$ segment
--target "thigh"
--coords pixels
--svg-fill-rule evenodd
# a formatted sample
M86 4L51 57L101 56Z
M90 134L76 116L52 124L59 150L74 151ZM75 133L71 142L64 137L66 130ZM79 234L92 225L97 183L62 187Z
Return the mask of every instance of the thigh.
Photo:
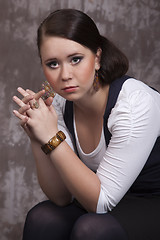
M60 207L54 204L50 201L45 201L40 203L31 209L28 214L26 220L23 233L23 240L37 240L35 239L42 240L53 240L69 239L69 236L73 226L76 220L85 213L87 212L76 205L73 203L65 207Z
M134 196L131 194L127 194L120 202L112 211L110 214L116 218L126 231L128 233L129 239L130 240L159 240L160 238L160 229L159 225L160 221L160 196L153 197L140 197Z

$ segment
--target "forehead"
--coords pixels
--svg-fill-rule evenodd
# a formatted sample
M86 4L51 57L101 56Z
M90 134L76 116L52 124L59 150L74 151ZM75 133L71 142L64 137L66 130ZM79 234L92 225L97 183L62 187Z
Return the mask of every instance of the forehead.
M79 53L84 54L91 53L91 50L84 46L74 41L67 39L59 37L49 36L44 36L43 39L42 44L40 49L41 55L42 56L46 56L48 57L52 55L55 55L55 57L61 55L61 56L65 55L69 55L75 53Z

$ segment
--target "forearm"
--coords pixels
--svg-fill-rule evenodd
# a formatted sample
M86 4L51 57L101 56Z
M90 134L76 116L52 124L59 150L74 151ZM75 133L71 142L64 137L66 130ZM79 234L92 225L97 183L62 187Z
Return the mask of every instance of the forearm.
M58 205L62 205L61 206L68 204L71 200L71 195L68 190L59 174L55 168L49 157L50 156L47 156L42 152L40 144L39 144L36 142L32 141L31 143L32 149L36 164L37 174L39 183L43 191L49 199Z
M17 104L22 107L19 110L14 112L17 117L21 119L22 125L25 130L32 140L33 138L32 145L33 153L36 161L37 173L40 185L42 189L49 199L60 205L64 205L65 203L69 203L72 195L83 205L85 209L92 212L96 211L99 196L100 188L100 183L99 179L94 172L93 172L78 158L74 152L69 146L66 141L62 142L58 147L47 156L43 153L41 149L41 145L45 144L52 137L57 133L58 129L57 125L58 119L57 115L53 106L47 107L41 98L39 98L39 106L36 110L32 107L28 109L24 109L25 105L22 100L16 99ZM23 115L26 110L27 118ZM25 96L26 92L23 95Z
M77 156L68 145L64 140L54 151L53 150L50 154L50 158L59 174L65 183L68 189L71 193L81 204L84 208L90 212L96 212L96 209L99 196L100 188L100 183L99 179L94 172L89 169Z

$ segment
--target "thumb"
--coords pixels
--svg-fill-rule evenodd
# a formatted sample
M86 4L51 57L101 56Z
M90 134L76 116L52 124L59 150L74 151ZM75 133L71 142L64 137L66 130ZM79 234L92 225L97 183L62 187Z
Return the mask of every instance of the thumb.
M53 106L54 105L52 105L48 106L48 107L50 111L51 112L55 115L57 115L55 110Z
M45 104L48 106L51 106L53 101L53 97L50 97L45 100Z

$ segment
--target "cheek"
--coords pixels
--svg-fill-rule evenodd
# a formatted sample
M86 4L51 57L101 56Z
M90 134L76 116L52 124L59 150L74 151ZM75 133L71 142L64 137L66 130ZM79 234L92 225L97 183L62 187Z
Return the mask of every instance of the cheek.
M47 79L48 80L52 78L52 76L49 72L44 70L44 74Z
M82 77L84 80L84 81L88 80L89 81L93 81L94 80L95 70L94 62L92 61L87 64L84 64L83 71L80 72L82 73L80 73Z
M47 81L48 81L53 88L54 88L55 84L56 86L55 82L56 84L56 79L57 79L54 73L43 68L43 71Z

